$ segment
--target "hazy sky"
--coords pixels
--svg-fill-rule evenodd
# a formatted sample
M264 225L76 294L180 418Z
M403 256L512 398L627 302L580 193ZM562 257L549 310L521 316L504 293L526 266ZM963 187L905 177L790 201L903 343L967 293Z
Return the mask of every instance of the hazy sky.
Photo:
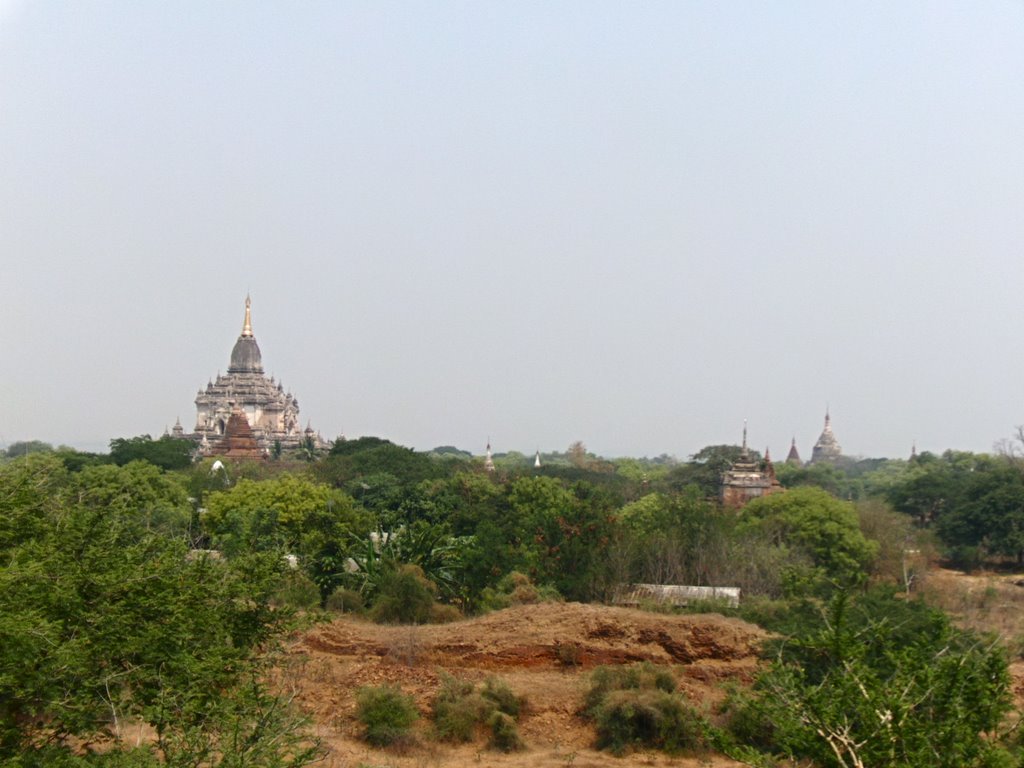
M904 457L911 448L986 450L1024 421L1024 7L1022 2L486 2L0 2L0 443L30 438L102 449L111 437L161 433L178 416L191 429L196 391L226 367L249 291L264 363L298 398L302 413L325 437L379 435L421 449L450 443L480 453L488 435L496 451L562 450L578 438L599 455L688 455L710 443L737 442L746 417L753 446L784 456L793 435L806 459L830 404L836 436L849 455Z

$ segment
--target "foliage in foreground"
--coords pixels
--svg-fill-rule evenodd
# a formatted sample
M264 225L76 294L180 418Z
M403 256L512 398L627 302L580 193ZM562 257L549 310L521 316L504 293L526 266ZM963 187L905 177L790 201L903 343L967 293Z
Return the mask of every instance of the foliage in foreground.
M751 694L738 696L731 704L731 743L725 751L747 760L774 755L834 768L927 766L937 768L978 768L1005 764L1006 754L999 746L998 730L1011 705L1006 658L995 645L953 628L945 616L929 609L908 607L897 601L858 615L858 607L843 593L834 599L826 615L782 646L774 663L759 677ZM927 630L906 632L905 622Z
M270 553L227 560L189 555L185 538L164 523L176 490L151 486L156 496L139 495L139 465L97 467L76 479L52 456L35 454L0 467L0 673L0 762L18 765L140 765L151 764L260 767L303 766L316 756L316 746L305 742L300 722L260 682L258 662L262 651L283 628L284 614L271 610L269 601L280 577L280 555ZM128 739L127 725L149 724L157 736L152 751L119 752ZM111 739L116 747L104 755L78 756L61 744ZM120 486L135 495L132 502L103 490Z

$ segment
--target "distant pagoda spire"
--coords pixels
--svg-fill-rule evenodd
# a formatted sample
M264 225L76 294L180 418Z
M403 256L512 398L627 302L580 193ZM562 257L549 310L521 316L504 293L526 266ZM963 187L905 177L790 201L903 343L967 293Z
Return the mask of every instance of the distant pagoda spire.
M811 464L815 464L825 462L834 462L840 458L842 454L841 447L835 437L831 425L830 410L827 404L823 430L812 450Z
M745 458L749 455L747 440L747 420L744 418L742 443L741 456Z
M486 446L486 451L484 465L486 471L494 473L495 469L489 437Z
M247 294L245 302L245 311L243 327L241 335L244 337L253 337L253 333L251 321L251 297Z
M796 446L795 436L793 436L790 449L786 459L786 463L791 465L800 466L802 462Z
M538 449L536 452L535 457L534 468L538 468L542 467L540 454Z

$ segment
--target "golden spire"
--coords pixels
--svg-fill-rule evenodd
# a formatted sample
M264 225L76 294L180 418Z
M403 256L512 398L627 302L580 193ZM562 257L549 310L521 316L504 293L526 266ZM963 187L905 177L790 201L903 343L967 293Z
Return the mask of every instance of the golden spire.
M245 337L252 337L253 333L251 323L251 300L248 294L245 301L245 317L241 336Z

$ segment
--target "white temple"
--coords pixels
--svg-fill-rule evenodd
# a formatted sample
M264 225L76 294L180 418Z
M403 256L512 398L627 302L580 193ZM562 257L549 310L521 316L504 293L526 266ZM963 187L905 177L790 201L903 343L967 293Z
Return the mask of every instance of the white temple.
M826 408L824 427L823 431L813 447L810 464L829 462L833 462L840 458L842 454L842 449L832 431L829 409Z
M232 350L227 374L220 374L203 389L199 390L195 402L197 413L194 433L188 436L200 443L202 452L213 452L222 441L233 410L239 410L244 414L259 447L268 452L277 445L284 449L296 448L310 438L318 448L326 445L309 424L305 430L300 429L298 400L280 384L264 374L260 349L253 334L251 318L251 299L246 296L243 329Z

